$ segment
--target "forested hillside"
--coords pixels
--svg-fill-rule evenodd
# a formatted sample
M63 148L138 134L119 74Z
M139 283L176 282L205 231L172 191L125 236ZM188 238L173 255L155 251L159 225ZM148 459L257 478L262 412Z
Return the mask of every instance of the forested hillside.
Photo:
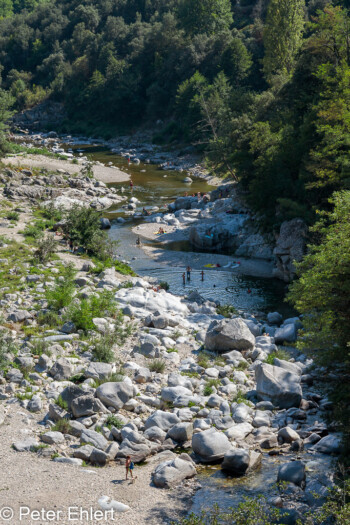
M333 6L323 0L276 0L237 1L223 0L83 0L56 1L40 3L34 10L5 18L0 22L0 58L3 88L12 92L17 110L33 105L47 97L64 102L70 118L65 130L104 134L107 138L120 130L134 129L146 123L151 126L159 118L164 122L163 129L154 136L155 142L168 143L175 141L195 144L206 153L216 172L229 173L239 179L249 191L250 204L265 215L269 226L300 215L309 223L315 222L315 207L325 206L333 191L348 187L349 67L349 21L346 2L333 2Z

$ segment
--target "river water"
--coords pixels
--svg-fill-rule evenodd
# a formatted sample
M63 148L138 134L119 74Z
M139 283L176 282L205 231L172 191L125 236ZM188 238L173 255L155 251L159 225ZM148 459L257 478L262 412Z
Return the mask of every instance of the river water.
M195 289L206 298L219 301L223 304L231 304L242 311L251 312L260 311L264 312L277 310L286 315L292 315L292 310L284 301L286 285L278 280L238 274L234 270L228 271L217 269L206 269L206 279L202 282L200 276L200 270L193 270L191 282L183 286L182 275L184 268L161 264L151 258L140 248L136 246L136 236L131 230L140 220L131 218L121 206L104 213L113 223L109 234L112 239L119 241L118 253L125 259L129 261L133 269L140 275L149 275L169 283L171 292L177 295L185 295L190 290ZM79 149L93 161L98 161L106 164L111 163L126 172L130 173L134 186L132 194L128 183L112 184L115 188L125 190L125 195L129 198L133 196L141 201L136 211L141 211L143 207L150 209L155 206L163 209L171 202L186 192L193 193L210 191L215 188L204 180L195 178L190 186L182 181L187 173L170 170L162 170L155 165L141 163L137 165L101 146L81 145L73 147L73 151ZM186 251L193 250L183 242L168 247L164 246L162 248ZM116 221L117 217L123 217L126 221L123 225ZM252 293L247 293L248 288Z

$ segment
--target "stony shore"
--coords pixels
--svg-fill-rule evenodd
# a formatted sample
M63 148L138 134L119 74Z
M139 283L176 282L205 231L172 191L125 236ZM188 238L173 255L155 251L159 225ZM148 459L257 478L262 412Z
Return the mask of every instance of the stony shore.
M288 490L272 494L269 503L289 513L291 523L319 505L334 479L330 460L340 452L340 440L324 422L324 414L331 406L316 384L325 371L312 367L312 361L288 345L295 342L301 322L299 318L285 319L277 312L271 312L262 318L218 308L218 304L204 299L195 292L184 298L174 296L145 279L121 275L112 268L94 274L91 261L66 252L63 242L56 238L59 258L42 265L32 262L33 248L20 233L23 223L33 219L32 208L43 201L43 187L46 197L57 198L50 189L48 177L57 184L61 174L25 173L13 170L2 174L3 231L0 253L4 275L14 276L2 282L0 306L6 336L2 344L8 361L0 377L0 431L3 438L0 456L0 470L8 473L0 488L0 505L13 506L16 517L21 503L34 508L52 506L63 511L72 505L103 510L108 497L121 515L122 524L150 523L155 525L179 518L190 507L192 491L199 488L196 466L219 462L226 476L243 476L259 468L263 459L279 462L278 480L286 482ZM91 320L94 328L85 333L78 329L64 308L52 315L46 293L61 282L67 262L74 259L78 271L74 280L76 304L102 293L111 292L123 314L119 319L107 309ZM103 198L121 198L93 180L82 180L77 178L86 206ZM98 340L111 331L118 340L120 331L126 334L124 342L114 343L112 362L98 361L95 351ZM123 480L125 458L129 455L135 463L136 482L130 485ZM63 178L59 198L70 199L66 194L71 190L70 178ZM17 225L6 218L10 210L19 213ZM40 323L43 315L51 324ZM321 494L321 500L315 500L314 492Z
M34 155L28 154L24 156L18 155L10 156L2 159L3 164L16 167L24 167L29 169L36 168L42 168L53 171L63 172L72 175L81 173L81 171L84 167L83 161L80 161L79 164L74 164L70 161L61 159L53 158L42 155ZM130 175L115 167L110 167L98 165L94 165L92 168L95 179L104 183L118 183L125 182L130 180Z

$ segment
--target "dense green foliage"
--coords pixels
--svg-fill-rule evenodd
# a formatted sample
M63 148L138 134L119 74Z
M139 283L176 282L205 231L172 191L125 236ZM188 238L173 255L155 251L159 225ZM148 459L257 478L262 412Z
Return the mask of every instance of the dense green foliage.
M298 266L299 279L292 284L289 294L289 299L303 316L303 336L298 343L300 348L311 351L316 360L331 370L338 373L334 376L330 375L329 385L330 389L329 396L334 402L335 409L333 415L334 419L338 421L342 428L347 452L349 451L350 427L350 410L349 406L350 392L350 385L349 381L350 373L350 276L350 191L335 193L332 202L334 210L326 215L314 226L313 230L316 236L317 244L310 246L309 252ZM342 382L337 379L332 384L331 377L337 378L341 372Z
M25 11L0 21L0 60L2 71L2 85L14 99L16 109L30 106L49 96L64 103L68 117L61 129L91 133L102 133L106 136L147 123L154 129L154 140L163 143L174 141L191 142L206 152L209 164L218 172L232 174L249 191L249 203L265 217L269 226L300 215L310 223L314 222L317 208L326 206L333 191L349 187L348 165L349 97L349 19L346 2L321 0L253 0L241 2L225 0L114 0L54 1L39 3L32 12ZM159 118L163 124L154 125Z

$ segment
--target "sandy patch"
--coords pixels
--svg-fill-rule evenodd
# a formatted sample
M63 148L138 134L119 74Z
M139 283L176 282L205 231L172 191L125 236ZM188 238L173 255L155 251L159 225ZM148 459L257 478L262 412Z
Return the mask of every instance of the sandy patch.
M74 164L71 161L52 158L41 155L25 155L27 156L18 155L4 158L1 161L6 165L12 165L16 167L37 168L45 168L52 171L63 170L72 175L79 173L83 167L82 165ZM117 168L95 165L93 168L94 177L98 180L107 183L114 183L125 182L130 179L130 175Z

